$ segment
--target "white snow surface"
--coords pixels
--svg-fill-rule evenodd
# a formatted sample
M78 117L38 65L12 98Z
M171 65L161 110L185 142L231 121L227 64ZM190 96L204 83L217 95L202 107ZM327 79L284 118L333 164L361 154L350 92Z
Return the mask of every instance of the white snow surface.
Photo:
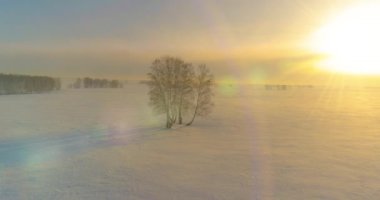
M170 130L163 129L164 119L153 114L148 104L147 88L143 85L129 84L123 89L104 89L68 90L47 94L18 95L0 96L0 200L47 199L117 199L139 200L200 199L265 199L303 200L324 199L380 199L380 88L335 88L293 89L285 91L266 91L256 87L242 86L227 88L218 88L215 97L215 108L213 113L206 119L197 118L191 127L176 126Z

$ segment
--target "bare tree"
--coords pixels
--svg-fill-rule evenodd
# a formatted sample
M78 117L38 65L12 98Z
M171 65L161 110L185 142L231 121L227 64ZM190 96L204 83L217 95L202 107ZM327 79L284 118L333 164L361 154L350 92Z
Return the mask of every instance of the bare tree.
M166 127L171 128L178 120L178 124L183 124L183 115L188 112L189 112L190 108L194 108L194 113L191 122L186 125L192 124L196 116L205 116L210 112L213 105L211 101L212 94L213 78L210 72L205 65L199 66L199 73L196 77L192 64L186 63L181 59L167 56L155 60L151 66L151 71L148 75L149 79L148 85L150 89L149 92L150 104L157 114L166 114Z
M198 68L198 73L195 78L193 84L193 86L195 90L195 104L194 113L192 119L187 125L191 125L194 121L196 116L205 116L209 114L214 104L213 105L212 99L213 93L212 89L214 84L213 77L206 65L200 65Z
M176 121L178 116L178 105L180 94L180 90L179 86L180 80L180 67L185 63L181 59L167 56L155 60L152 64L150 73L147 74L150 80L148 84L150 88L149 94L150 96L150 104L154 109L158 113L166 113L166 127L170 129Z
M178 91L179 95L178 106L178 124L182 124L183 122L183 116L182 118L183 113L187 112L191 106L192 102L193 94L194 90L193 89L192 84L194 77L194 72L192 64L188 63L181 65L179 73L179 78Z

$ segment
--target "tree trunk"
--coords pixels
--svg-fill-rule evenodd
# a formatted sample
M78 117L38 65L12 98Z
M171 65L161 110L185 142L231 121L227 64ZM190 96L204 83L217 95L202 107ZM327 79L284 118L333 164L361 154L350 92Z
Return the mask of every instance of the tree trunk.
M182 101L183 97L181 94L181 97L179 107L178 120L178 124L182 124L183 120L182 119Z
M172 124L171 126L171 121L168 109L167 108L166 115L166 128L171 128Z
M199 92L198 92L196 105L195 109L194 114L191 121L185 125L190 126L194 121L197 113L199 102Z
M186 126L190 126L194 121L195 119L196 113L195 111L191 121L190 122L186 124Z
M181 107L179 113L179 115L178 124L182 124L183 123L181 111Z
M170 114L170 109L169 105L166 105L166 128L168 128L168 129L172 127L172 120Z
M171 123L172 125L176 123L177 118L176 114L175 116L171 117Z

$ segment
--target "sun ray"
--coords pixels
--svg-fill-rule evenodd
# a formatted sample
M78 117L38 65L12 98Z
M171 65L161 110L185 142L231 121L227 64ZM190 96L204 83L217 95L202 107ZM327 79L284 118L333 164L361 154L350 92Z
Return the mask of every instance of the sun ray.
M364 74L368 75L373 74L380 74L380 28L379 24L380 20L380 3L373 3L355 6L345 11L315 33L313 37L311 46L314 51L327 56L318 64L321 68L336 72L340 72L354 74Z

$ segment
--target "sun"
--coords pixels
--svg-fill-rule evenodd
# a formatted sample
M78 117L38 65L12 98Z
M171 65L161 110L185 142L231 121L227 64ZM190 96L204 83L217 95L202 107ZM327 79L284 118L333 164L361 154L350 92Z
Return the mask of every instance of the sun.
M353 74L378 75L380 74L380 3L367 3L369 4L358 5L350 8L344 11L315 33L312 38L312 49L318 53L327 56L317 65L320 67L327 70L337 72Z

